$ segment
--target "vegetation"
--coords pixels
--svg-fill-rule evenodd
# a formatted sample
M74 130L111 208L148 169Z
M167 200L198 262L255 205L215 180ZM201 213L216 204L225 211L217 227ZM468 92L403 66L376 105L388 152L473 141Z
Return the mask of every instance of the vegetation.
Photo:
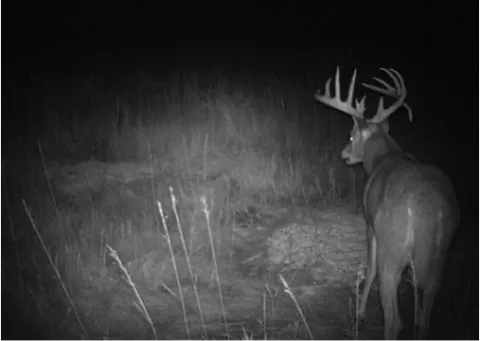
M256 77L226 72L185 72L158 75L135 73L120 77L96 76L85 78L68 75L32 80L27 88L21 88L22 98L12 99L11 108L23 117L19 126L9 126L8 141L2 152L2 248L2 294L5 307L15 306L5 317L13 324L27 325L32 337L65 338L277 338L343 337L335 333L347 324L346 316L355 306L348 289L334 290L334 282L354 284L365 250L362 219L356 213L363 181L362 169L346 167L340 159L340 151L347 139L352 120L315 103L313 95L319 85L308 79L285 79L280 76ZM280 247L280 261L273 256L272 245L280 245L280 233L287 226L303 232L303 240ZM308 256L314 254L323 262L316 274L305 271ZM316 250L307 252L304 246L313 230L321 229L324 238L308 245ZM320 307L324 308L325 315L309 313ZM341 205L347 209L339 213L332 208ZM361 254L353 252L352 245L359 246ZM294 261L284 262L293 251ZM328 249L329 240L336 248Z

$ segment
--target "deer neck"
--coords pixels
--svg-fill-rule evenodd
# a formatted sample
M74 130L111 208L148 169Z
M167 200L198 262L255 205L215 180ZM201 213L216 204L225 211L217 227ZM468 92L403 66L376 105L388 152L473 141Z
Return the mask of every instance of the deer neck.
M364 151L363 166L368 176L372 172L375 167L387 156L393 153L401 153L400 148L390 135L387 133L376 132L367 139L364 144Z

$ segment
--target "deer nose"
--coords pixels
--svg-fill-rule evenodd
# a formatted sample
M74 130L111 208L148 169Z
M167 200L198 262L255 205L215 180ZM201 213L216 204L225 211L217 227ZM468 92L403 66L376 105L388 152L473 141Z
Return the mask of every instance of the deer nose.
M349 159L351 154L351 150L350 146L348 146L344 148L341 153L341 158L344 159Z

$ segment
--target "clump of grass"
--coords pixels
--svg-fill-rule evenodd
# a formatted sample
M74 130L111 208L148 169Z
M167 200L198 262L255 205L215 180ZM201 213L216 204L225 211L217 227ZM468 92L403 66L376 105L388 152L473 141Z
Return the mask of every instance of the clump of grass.
M22 204L26 213L35 232L38 237L42 247L52 267L53 268L61 286L75 315L77 319L79 325L81 329L85 336L89 339L87 330L86 330L73 301L65 285L61 275L50 254L37 227L35 222L29 209L24 199L22 199Z
M309 335L311 340L315 340L308 324L301 308L290 287L282 275L280 274L279 276L282 283L285 289L285 291L290 297L294 303L296 307L296 308L300 315Z
M155 340L159 340L158 339L155 327L148 311L130 275L120 259L116 250L114 250L111 246L107 244L106 247L108 251L109 256L111 256L115 261L124 275L127 282L133 291L138 301L140 306L136 305L142 313L145 318L150 325L151 326L154 337Z
M220 282L217 262L214 245L213 236L210 220L210 214L206 200L205 196L201 196L201 200L203 207L203 211L205 215L209 237L210 246L212 254L213 262L214 262L215 278L216 279L220 302L222 315L223 320L226 334L230 338L227 324L223 296Z
M190 339L190 332L189 328L188 319L185 302L183 294L183 290L180 279L176 262L174 253L170 236L167 226L166 221L165 215L163 211L161 203L158 200L157 203L158 209L161 217L168 246L177 283L179 296L181 303L184 320L185 328L187 335L188 339Z
M188 252L180 220L177 208L177 200L174 194L172 187L170 185L169 189L171 198L173 213L174 211L175 218L179 233L182 247L184 252L187 265L193 288L197 306L199 313L202 325L204 337L208 340L208 335L204 318L204 316L197 287L196 278L193 272L191 264L190 256ZM162 210L161 214L162 216L162 224L165 220L164 215ZM159 210L161 210L161 204L158 202ZM166 228L166 225L163 226Z

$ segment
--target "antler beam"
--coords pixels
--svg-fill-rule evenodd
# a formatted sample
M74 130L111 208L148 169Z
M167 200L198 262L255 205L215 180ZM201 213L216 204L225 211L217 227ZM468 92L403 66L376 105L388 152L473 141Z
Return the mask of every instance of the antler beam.
M403 78L399 72L393 69L379 68L383 71L394 81L394 87L393 87L383 80L376 77L372 78L383 86L383 87L362 83L364 87L396 99L396 101L389 108L385 109L384 106L383 97L380 98L376 114L373 118L367 120L368 123L379 123L383 121L402 106L406 108L408 112L410 121L414 120L413 119L412 111L410 107L405 101L407 93L406 87Z

